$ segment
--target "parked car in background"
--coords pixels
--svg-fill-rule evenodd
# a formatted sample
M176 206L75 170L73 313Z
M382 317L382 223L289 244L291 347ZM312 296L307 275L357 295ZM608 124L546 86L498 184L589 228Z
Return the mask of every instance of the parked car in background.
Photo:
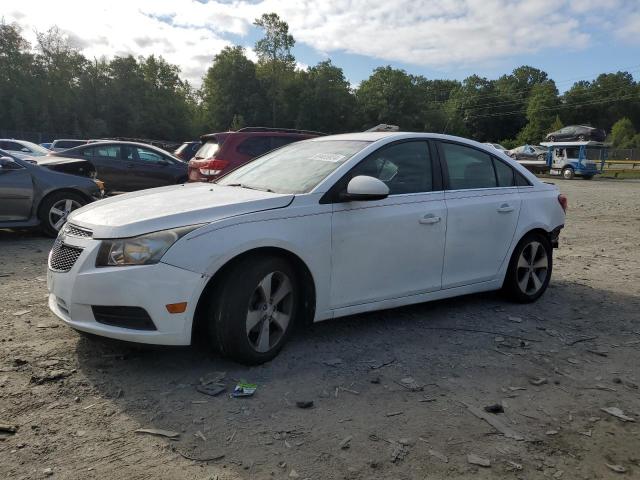
M68 225L91 232L81 238L62 232L50 254L48 269L49 308L68 325L80 331L118 339L152 344L187 345L195 338L208 335L222 354L247 364L263 363L275 357L292 333L293 325L501 288L513 301L533 302L545 292L552 274L552 253L565 220L566 199L553 184L544 183L513 160L480 143L452 136L418 133L364 132L314 138L285 146L240 167L214 183L193 183L110 198L72 213ZM72 261L63 255L71 249L75 253Z
M543 173L548 171L548 167L546 158L547 156L547 148L535 145L523 145L510 150L506 153L512 158L513 158L530 171L537 173Z
M294 142L323 135L319 132L301 130L259 127L247 127L236 131L207 134L201 137L203 145L189 162L189 181L212 181L231 170L257 157L275 149Z
M44 143L40 143L39 145L44 148L48 150L51 150L51 147L52 143L50 142L46 142Z
M95 170L91 164L85 160L67 160L50 158L39 165L21 158L8 152L0 150L0 228L20 228L40 226L47 235L55 236L73 210L102 197L101 182L94 180Z
M604 130L582 125L569 125L546 135L545 140L549 142L564 141L584 141L591 140L601 142L605 141L606 133Z
M0 139L0 149L6 152L8 152L20 158L37 157L47 155L51 151L37 144L28 141L12 139Z
M174 155L184 161L187 162L193 158L198 150L202 147L202 142L198 141L188 141L190 142L185 142L173 152Z
M485 142L484 145L487 145L493 147L493 148L506 154L508 152L506 148L500 144L494 143Z
M88 143L88 140L68 139L56 139L51 144L50 150L57 152L65 150L79 146Z
M162 149L146 144L130 142L120 142L98 141L49 155L60 158L82 158L92 163L96 170L98 178L104 182L107 194L126 192L187 182L187 163L173 156Z

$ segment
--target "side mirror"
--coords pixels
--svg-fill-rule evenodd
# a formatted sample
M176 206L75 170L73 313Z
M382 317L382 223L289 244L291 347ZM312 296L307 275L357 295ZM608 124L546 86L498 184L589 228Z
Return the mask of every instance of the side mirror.
M353 178L348 183L346 192L342 193L341 198L346 201L367 201L385 199L389 194L389 189L385 183L375 177L361 175Z

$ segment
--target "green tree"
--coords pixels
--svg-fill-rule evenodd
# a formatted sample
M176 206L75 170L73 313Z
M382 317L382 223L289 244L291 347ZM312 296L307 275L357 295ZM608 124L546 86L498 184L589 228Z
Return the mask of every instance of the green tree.
M415 84L415 79L405 71L388 66L376 68L370 77L362 82L356 92L356 98L362 119L364 123L361 127L371 127L381 123L393 124L397 125L403 130L411 130L420 129L418 102L418 91Z
M264 14L254 21L254 25L261 28L265 35L255 43L255 51L258 57L258 75L265 83L271 107L271 124L276 127L278 104L283 102L285 85L291 78L295 70L295 59L291 51L295 43L293 36L289 34L288 24L275 13Z
M238 46L226 47L214 57L213 64L208 70L203 80L202 93L202 107L207 127L215 131L226 130L234 125L238 126L236 116L242 117L243 121L249 124L259 124L265 117L264 113L265 109L262 92L256 73L256 65L246 57L244 49Z
M350 84L346 79L341 68L335 66L328 60L319 63L305 72L301 72L302 90L299 97L296 127L327 132L344 132L352 129L355 100L350 90Z
M556 115L554 120L552 124L548 127L550 132L559 130L560 129L564 127L564 125L562 121L561 120L559 115Z
M623 148L634 148L626 145L633 143L633 139L636 134L636 131L632 122L628 118L624 117L616 122L611 129L611 142L614 147Z
M543 140L544 136L548 132L555 119L557 110L559 104L558 91L554 84L549 82L535 85L532 89L530 97L526 108L528 122L518 135L518 142L522 144L536 144Z

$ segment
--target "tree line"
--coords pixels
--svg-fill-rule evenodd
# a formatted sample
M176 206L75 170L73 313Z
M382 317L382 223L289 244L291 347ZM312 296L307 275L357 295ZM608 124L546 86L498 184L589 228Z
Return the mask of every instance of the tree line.
M29 45L17 24L0 23L0 129L18 131L66 132L78 137L93 138L116 136L177 140L197 138L200 134L251 125L287 127L334 133L362 130L380 123L394 124L407 131L426 131L453 134L484 141L499 142L509 148L519 144L540 142L546 133L569 124L586 124L605 129L616 147L640 148L640 85L629 72L602 73L593 80L578 80L561 95L554 80L545 71L524 65L494 80L472 75L462 80L430 79L388 66L378 67L354 89L341 70L328 59L306 69L297 68L292 49L296 43L286 23L274 13L257 18L254 24L264 32L254 48L258 61L252 61L242 46L228 46L215 56L198 90L180 77L180 69L157 56L117 56L112 59L88 59L72 47L57 27L37 35L36 45Z

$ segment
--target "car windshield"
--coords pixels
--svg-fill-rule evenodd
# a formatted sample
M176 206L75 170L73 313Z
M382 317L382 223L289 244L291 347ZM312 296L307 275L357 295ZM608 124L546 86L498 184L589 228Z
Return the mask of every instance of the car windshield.
M218 150L219 146L218 141L214 139L210 139L198 149L195 155L195 159L205 159L212 158Z
M23 145L31 150L31 155L38 156L46 155L51 152L50 151L43 147L34 143L26 141L22 141Z
M280 193L308 193L332 172L356 153L366 147L370 142L364 141L342 140L329 140L313 141L309 140L295 143L273 151L239 168L222 178L217 183L223 185L236 186Z

